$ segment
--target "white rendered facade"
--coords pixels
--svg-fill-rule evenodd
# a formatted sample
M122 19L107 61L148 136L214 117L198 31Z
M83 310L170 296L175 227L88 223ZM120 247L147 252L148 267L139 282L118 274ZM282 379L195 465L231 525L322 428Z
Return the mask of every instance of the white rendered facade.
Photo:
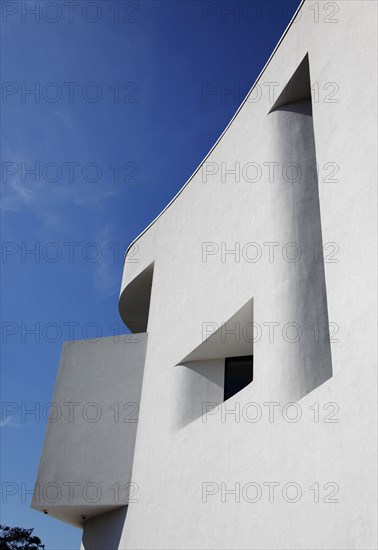
M83 528L83 549L352 549L376 549L376 435L377 431L376 356L376 266L373 259L376 230L376 2L352 0L332 3L340 7L333 23L326 12L314 21L313 1L303 3L242 106L201 165L162 214L136 239L126 254L120 301L120 316L135 334L119 344L105 339L93 345L77 342L65 346L53 401L76 401L84 391L88 401L102 402L105 408L116 401L137 404L140 422L101 424L50 423L38 476L39 487L55 481L99 484L102 498L68 499L54 504L42 497L34 500L34 507ZM225 359L253 355L253 381L224 402ZM129 499L114 493L116 483L129 487ZM67 460L58 457L61 448L70 449Z

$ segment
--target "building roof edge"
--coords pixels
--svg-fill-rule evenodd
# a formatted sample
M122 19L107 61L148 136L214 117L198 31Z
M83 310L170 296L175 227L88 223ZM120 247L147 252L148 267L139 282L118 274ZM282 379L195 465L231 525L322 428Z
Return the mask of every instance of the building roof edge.
M124 259L126 258L127 254L133 245L138 241L141 236L149 230L149 229L164 213L178 197L183 191L197 173L219 143L235 119L246 102L249 96L259 81L287 33L306 0L302 0L275 47L264 66L257 77L255 81L247 93L244 99L227 125L212 147L185 183L176 194L164 208L150 223L130 244L125 252Z

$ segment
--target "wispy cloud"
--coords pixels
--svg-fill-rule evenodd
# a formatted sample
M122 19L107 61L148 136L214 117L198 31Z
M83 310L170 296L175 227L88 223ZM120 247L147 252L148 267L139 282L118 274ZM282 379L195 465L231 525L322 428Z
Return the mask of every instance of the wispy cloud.
M1 420L0 422L0 426L1 428L5 427L9 425L11 420L11 416L10 418L9 416L4 419L6 420Z
M14 422L12 422L12 417L10 416L8 416L4 418L6 419L0 421L0 428L7 428L5 427L12 428L18 428L22 425Z
M112 293L118 292L119 280L119 270L115 261L115 257L112 250L112 233L110 225L106 225L100 229L97 235L97 244L102 252L101 257L98 262L94 263L93 278L93 283L96 290L107 293L111 292Z

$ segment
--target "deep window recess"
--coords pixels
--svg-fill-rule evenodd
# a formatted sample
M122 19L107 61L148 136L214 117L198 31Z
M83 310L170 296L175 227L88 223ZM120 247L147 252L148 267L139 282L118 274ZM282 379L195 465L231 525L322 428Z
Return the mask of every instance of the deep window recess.
M225 360L225 370L224 393L224 400L228 399L240 391L253 381L253 355L246 356L227 358Z

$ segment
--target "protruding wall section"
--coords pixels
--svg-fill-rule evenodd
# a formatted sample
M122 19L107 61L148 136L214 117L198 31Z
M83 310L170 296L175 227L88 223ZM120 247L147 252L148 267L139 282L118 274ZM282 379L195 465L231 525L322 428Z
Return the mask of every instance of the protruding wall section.
M138 334L64 343L48 427L46 435L32 504L34 508L73 525L80 526L92 518L126 505L134 487L130 486L147 340L147 334Z

